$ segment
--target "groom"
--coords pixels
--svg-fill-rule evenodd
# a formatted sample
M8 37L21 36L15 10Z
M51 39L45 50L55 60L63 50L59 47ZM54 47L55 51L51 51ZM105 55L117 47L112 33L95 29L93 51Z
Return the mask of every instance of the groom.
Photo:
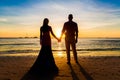
M65 22L63 27L62 32L60 39L61 39L63 34L65 33L65 42L67 57L67 64L70 64L70 45L71 45L74 57L76 63L78 63L77 54L76 49L76 45L78 37L78 29L77 22L76 24L73 20L72 22L73 16L72 14L69 14L68 19L70 21Z

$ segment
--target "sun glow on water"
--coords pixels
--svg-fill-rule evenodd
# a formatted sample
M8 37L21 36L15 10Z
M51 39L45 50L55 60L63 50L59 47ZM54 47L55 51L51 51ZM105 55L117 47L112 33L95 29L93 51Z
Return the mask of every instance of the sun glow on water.
M62 52L58 52L57 54L60 58L61 57L63 56Z
M62 51L58 51L57 54L60 58L61 57L63 56L63 52ZM58 50L62 50L62 44L60 43L58 43Z

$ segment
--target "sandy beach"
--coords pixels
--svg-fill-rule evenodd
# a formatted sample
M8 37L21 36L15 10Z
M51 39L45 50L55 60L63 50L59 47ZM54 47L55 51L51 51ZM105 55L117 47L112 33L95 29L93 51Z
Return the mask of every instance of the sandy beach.
M58 75L50 79L51 80L120 80L120 57L108 56L110 57L102 57L86 56L82 56L78 55L79 63L80 64L76 64L74 61L74 59L72 55L71 58L71 65L68 65L66 62L66 56L65 54L61 55L58 55L54 54L55 61L57 66L58 66L59 70L59 71ZM0 56L0 80L21 80L24 75L28 72L30 68L33 64L37 57L37 55L33 56ZM55 53L54 51L53 53Z

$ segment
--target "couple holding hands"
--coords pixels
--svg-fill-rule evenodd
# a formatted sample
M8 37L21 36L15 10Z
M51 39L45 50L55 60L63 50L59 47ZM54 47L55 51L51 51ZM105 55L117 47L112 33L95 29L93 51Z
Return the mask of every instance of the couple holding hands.
M65 42L67 57L67 64L70 64L70 47L71 45L74 57L76 63L78 63L77 57L76 46L77 41L78 37L78 29L77 22L76 24L73 20L72 22L73 16L72 14L69 14L68 19L68 21L64 23L63 30L62 28L62 33L60 39L55 36L52 30L51 26L48 25L49 21L47 18L44 19L42 27L40 29L40 39L41 49L37 58L35 62L32 67L32 69L35 69L33 70L39 72L39 71L44 73L45 72L58 72L58 69L55 63L54 58L52 52L51 44L51 40L50 33L60 42L63 34L65 34Z

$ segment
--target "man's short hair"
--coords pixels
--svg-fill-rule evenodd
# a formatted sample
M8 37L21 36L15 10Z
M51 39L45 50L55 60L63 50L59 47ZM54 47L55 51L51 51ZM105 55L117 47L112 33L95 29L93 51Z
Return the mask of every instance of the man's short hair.
M71 14L69 14L68 18L71 19L73 19L73 15Z

